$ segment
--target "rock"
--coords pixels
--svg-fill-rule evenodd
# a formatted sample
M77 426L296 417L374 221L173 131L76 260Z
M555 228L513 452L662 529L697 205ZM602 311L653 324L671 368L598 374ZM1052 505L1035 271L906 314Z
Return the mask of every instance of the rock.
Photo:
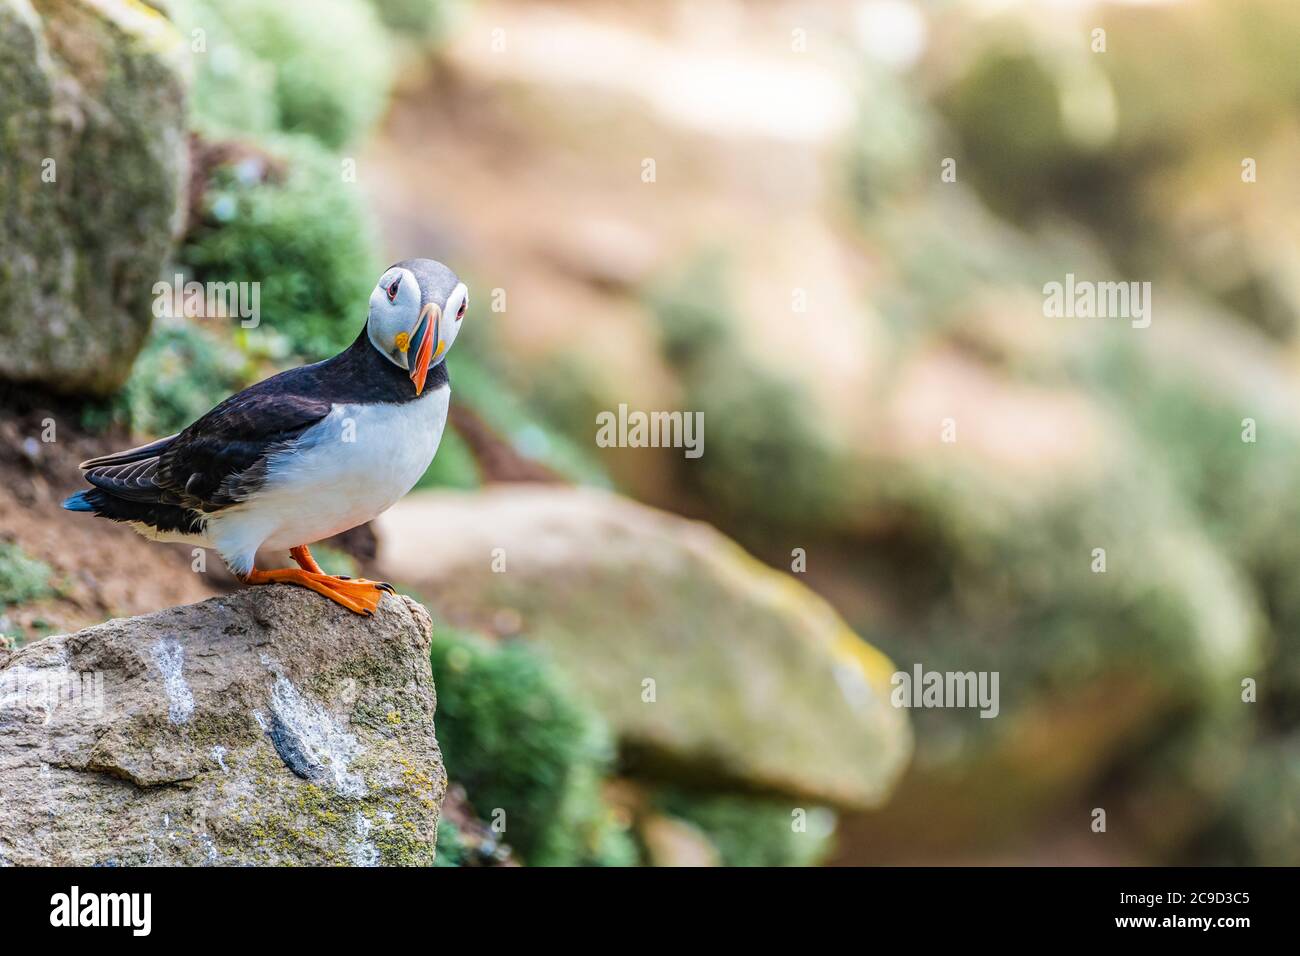
M883 801L911 752L907 717L888 703L891 663L855 635L825 602L795 581L757 562L715 530L594 489L502 485L480 493L425 492L409 496L379 519L380 568L435 600L450 624L497 634L519 633L544 646L578 691L609 720L626 758L642 775L737 784L849 807L872 807Z
M183 84L176 65L185 45L167 20L144 4L117 0L70 4L59 0L0 0L0 220L0 341L0 378L69 393L108 394L124 381L150 327L153 290L179 221L185 160Z
M642 821L639 832L651 865L669 867L705 867L720 866L719 852L698 828L687 822L662 815L652 815Z
M433 724L435 697L428 664L430 620L423 608L406 598L386 597L374 619L358 618L304 589L271 585L44 639L0 658L0 771L7 797L0 805L0 860L22 865L431 864L446 778Z

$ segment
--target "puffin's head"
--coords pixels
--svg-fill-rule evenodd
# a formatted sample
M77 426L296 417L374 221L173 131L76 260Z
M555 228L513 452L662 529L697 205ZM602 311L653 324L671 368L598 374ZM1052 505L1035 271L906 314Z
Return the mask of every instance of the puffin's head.
M418 396L422 391L429 368L442 361L457 335L467 307L468 298L467 287L448 267L431 259L410 259L395 264L384 272L371 295L367 325L368 336L374 347L390 361L408 373Z

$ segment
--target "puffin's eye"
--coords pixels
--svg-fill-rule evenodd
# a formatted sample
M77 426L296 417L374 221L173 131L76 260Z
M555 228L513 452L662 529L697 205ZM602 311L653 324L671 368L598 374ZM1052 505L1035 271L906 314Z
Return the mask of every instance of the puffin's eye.
M399 287L401 281L399 277L390 284L387 290L387 295L390 301L391 302L395 300Z
M467 300L463 300L459 307L456 317L457 321L461 320L466 313L467 305Z

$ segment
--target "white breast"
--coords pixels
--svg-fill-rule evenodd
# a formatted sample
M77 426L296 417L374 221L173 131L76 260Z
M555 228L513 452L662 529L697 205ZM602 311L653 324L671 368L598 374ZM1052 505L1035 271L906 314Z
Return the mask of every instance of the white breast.
M326 418L306 432L295 447L270 458L266 483L249 500L210 519L206 535L237 571L246 559L249 567L259 546L277 550L314 542L372 520L406 494L423 474L436 453L447 418L450 390L446 385L405 404L335 405Z

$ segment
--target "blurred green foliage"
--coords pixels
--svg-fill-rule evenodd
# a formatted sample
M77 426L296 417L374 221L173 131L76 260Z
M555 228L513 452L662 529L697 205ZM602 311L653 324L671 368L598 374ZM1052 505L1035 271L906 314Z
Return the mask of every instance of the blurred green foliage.
M601 780L613 757L607 728L575 700L552 667L531 647L516 643L496 647L477 637L435 631L431 654L433 674L438 691L437 732L450 779L464 785L477 814L490 824L499 810L505 813L505 839L529 865L630 865L637 860L631 837L616 824L600 792Z
M688 489L702 497L716 513L717 520L742 539L751 541L775 530L797 528L808 534L828 527L840 509L847 484L844 461L816 419L796 384L773 374L748 357L735 329L740 328L725 281L725 262L713 254L700 256L677 276L668 279L649 291L649 302L659 322L664 356L678 371L684 387L687 409L703 411L705 421L726 422L726 427L709 431L708 452L682 471Z
M383 24L398 38L419 45L435 41L443 35L457 6L463 6L468 0L370 0Z
M240 349L218 335L186 320L158 320L135 363L128 381L104 411L110 419L125 425L135 433L153 436L165 436L181 430L230 395L249 384L256 366Z
M656 795L655 802L663 812L691 823L707 836L718 852L723 865L751 867L774 866L812 866L822 861L831 850L835 819L833 812L820 808L791 807L791 803L752 795L703 792L666 788Z
M198 281L260 282L261 325L258 332L286 337L297 357L313 361L332 356L353 342L364 323L369 295L379 271L372 230L359 190L342 180L338 160L306 137L279 137L269 142L267 154L247 154L217 168L202 201L203 219L186 238L179 257L192 268Z
M57 591L53 584L53 571L47 564L29 556L16 543L0 541L0 612L6 607L43 599L54 595Z
M444 816L439 817L437 829L437 843L434 867L459 867L464 866L470 852L469 848L461 837L459 828Z
M1220 812L1198 847L1197 861L1240 866L1295 866L1300 863L1300 807L1300 733L1255 742L1247 753L1244 767L1230 778L1229 793Z
M195 75L191 106L200 128L209 133L269 133L276 130L309 135L335 149L356 141L371 127L384 108L392 78L392 64L386 36L371 5L355 0L219 0L178 0L174 14L185 31L203 30L206 49L194 51Z
M333 575L342 575L352 577L360 577L360 571L356 559L346 552L336 548L318 543L311 546L311 553L325 573Z
M481 487L482 482L478 466L468 445L451 425L445 428L436 454L428 469L415 485L416 489L435 488L445 488L467 490Z
M603 487L611 485L609 479L590 451L553 428L524 403L497 371L486 362L483 348L464 347L458 339L456 356L450 367L453 395L481 417L492 430L506 439L518 454L542 464L566 479L579 483Z

